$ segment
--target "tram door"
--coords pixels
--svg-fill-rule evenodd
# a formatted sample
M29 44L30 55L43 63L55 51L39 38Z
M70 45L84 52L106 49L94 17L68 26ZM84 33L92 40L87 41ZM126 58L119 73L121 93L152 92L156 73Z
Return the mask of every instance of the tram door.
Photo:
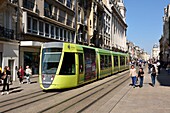
M95 49L83 48L84 53L85 67L85 71L84 80L85 82L88 81L92 80L97 78L97 74L96 61L96 54Z
M79 68L78 81L79 85L80 84L84 82L84 62L83 64L84 60L83 62L84 57L83 59L83 54L81 53L78 54L79 64Z

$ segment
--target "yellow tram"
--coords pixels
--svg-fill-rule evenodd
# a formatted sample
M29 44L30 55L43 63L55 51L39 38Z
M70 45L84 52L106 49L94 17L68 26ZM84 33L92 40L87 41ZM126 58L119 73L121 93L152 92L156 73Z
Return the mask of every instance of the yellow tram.
M128 54L116 52L111 51L82 45L75 44L63 42L50 42L48 43L44 43L41 48L40 60L39 79L40 87L44 90L55 89L59 89L70 88L78 86L82 84L96 80L118 72L121 71L125 70L129 68L128 63L129 58Z

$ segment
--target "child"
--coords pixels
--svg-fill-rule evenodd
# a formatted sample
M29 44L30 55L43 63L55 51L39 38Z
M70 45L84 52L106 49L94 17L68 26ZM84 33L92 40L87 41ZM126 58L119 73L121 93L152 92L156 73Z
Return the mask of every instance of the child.
M143 85L144 73L143 68L140 68L138 74L139 79L140 77L140 82L139 86L140 88L144 86Z

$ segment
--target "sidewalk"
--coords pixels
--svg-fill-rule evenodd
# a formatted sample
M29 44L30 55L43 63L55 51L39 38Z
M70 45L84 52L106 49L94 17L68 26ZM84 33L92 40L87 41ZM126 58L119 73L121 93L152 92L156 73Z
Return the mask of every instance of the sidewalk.
M132 88L132 86L129 86L129 84L120 91L117 95L112 98L103 106L102 107L106 109L103 109L102 108L98 111L105 113L170 113L170 77L165 70L166 69L163 69L156 79L157 79L155 87L152 87L152 86L148 84L151 83L151 78L149 73L148 75L146 69L145 72L144 85L142 88L136 87L137 88Z

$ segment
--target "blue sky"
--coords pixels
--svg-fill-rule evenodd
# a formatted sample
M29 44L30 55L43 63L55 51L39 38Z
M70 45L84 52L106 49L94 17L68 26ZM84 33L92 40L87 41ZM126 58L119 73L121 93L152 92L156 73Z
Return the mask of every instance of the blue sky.
M143 49L150 54L151 52L151 50L154 44L157 43L158 45L160 37L163 33L163 20L162 18L164 14L164 7L167 7L168 4L170 4L170 0L124 0L124 3L127 10L126 15L126 22L128 26L127 31L127 39L132 42L136 45Z

